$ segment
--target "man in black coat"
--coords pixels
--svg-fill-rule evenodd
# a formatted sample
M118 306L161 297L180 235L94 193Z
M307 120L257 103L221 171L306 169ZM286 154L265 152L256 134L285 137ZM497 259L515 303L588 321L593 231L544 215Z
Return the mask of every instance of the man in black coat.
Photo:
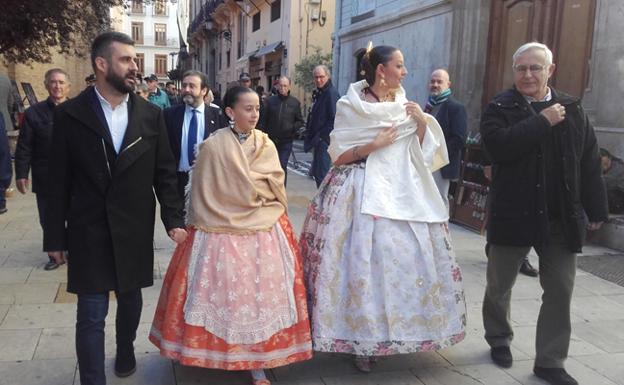
M449 164L437 171L433 173L434 179L447 208L449 207L448 195L450 182L459 178L461 166L461 159L467 134L467 115L464 105L460 103L452 97L451 82L448 72L444 69L438 69L432 72L429 83L430 95L425 111L434 116L440 125L443 131L449 156Z
M46 203L48 167L48 158L51 151L51 143L54 107L67 99L70 88L70 81L69 76L63 69L55 68L47 71L44 76L44 84L49 95L47 99L32 106L26 110L24 122L20 129L15 156L16 188L23 194L27 193L29 186L29 171L32 171L32 190L36 195L36 199L40 223L43 228L46 209ZM48 262L44 265L44 270L53 270L59 266L52 257L48 255Z
M64 250L68 250L68 291L77 294L76 345L81 385L102 385L106 383L104 371L104 322L108 311L109 291L114 291L117 297L115 374L121 377L130 376L136 369L133 343L140 318L142 303L141 288L153 285L153 243L156 196L161 206L161 218L170 238L179 243L186 238L182 213L182 200L178 193L174 161L169 144L162 110L134 94L137 68L134 42L129 36L116 32L106 32L95 38L91 50L91 62L97 77L95 86L84 90L79 96L55 107L52 146L54 155L49 161L50 179L44 238L45 250L60 264L65 262Z
M259 125L262 130L267 133L276 146L281 165L286 175L288 160L292 151L294 137L297 130L304 126L305 123L302 116L300 102L294 97L290 95L290 79L283 75L279 80L277 87L279 94L268 97L265 103L264 108L261 114Z
M202 72L194 70L189 70L183 74L181 93L182 99L184 103L165 110L165 122L169 136L169 140L175 161L178 178L178 191L181 196L185 196L185 188L189 179L189 173L195 157L195 146L204 140L212 133L218 129L227 126L227 122L220 108L214 107L204 103L204 98L209 90L207 77Z
M313 102L306 125L306 134L304 144L304 151L307 152L314 149L311 173L314 178L318 188L329 170L331 164L331 160L327 150L329 145L331 131L333 130L336 111L336 104L340 96L331 81L331 75L329 69L324 65L320 65L314 68L313 73L314 81L317 88L313 94L312 102Z
M564 362L567 357L571 332L570 307L576 269L576 253L581 251L586 230L597 230L608 217L605 189L597 143L593 128L578 99L567 95L547 85L555 69L552 59L552 53L544 44L528 43L519 48L513 56L514 87L497 95L487 107L482 117L481 130L484 145L494 165L490 195L490 214L487 233L490 249L488 253L487 284L483 307L485 338L490 345L492 360L500 366L509 367L513 361L509 347L513 334L509 318L511 292L520 264L533 246L540 258L540 283L543 289L542 304L537 322L535 366L533 370L536 375L554 385L574 385L578 383L564 370Z

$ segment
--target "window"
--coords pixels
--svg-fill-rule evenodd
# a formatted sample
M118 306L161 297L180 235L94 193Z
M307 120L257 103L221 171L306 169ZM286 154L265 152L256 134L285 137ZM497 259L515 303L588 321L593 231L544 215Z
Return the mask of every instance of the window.
M166 16L167 13L166 2L165 0L154 0L153 5L153 15L162 16Z
M376 0L356 0L352 5L352 9L353 15L351 19L351 23L356 23L374 16L375 12Z
M132 1L132 5L131 12L133 13L142 14L144 11L143 5L143 1L141 0L134 0Z
M167 55L157 54L155 56L155 71L157 75L161 76L165 76L167 72Z
M261 12L259 12L254 15L253 14L252 23L252 31L257 31L259 28L260 30L260 22Z
M143 44L143 23L141 22L132 22L131 24L132 38L135 42L137 44Z
M279 19L280 18L281 6L281 0L275 0L271 5L271 22L272 22Z
M166 24L161 24L157 23L154 25L155 39L155 45L166 45Z
M229 68L231 65L231 52L229 49L226 53L226 59L227 63L226 64L226 68Z
M137 53L136 56L136 62L138 69L137 71L141 74L144 74L144 54L142 53Z

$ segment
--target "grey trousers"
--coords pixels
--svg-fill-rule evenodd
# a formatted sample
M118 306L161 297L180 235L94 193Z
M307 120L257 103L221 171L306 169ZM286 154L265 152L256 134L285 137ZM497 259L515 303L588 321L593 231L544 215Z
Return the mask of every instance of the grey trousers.
M537 321L535 366L549 368L562 368L568 353L571 332L570 309L576 270L576 254L569 251L564 239L559 224L553 223L548 245L534 248L539 256L540 284L543 290L542 303ZM519 266L530 251L530 247L519 247L490 244L487 269L487 282L483 308L483 318L486 340L491 347L509 346L513 338L513 332L510 321L510 302L512 289L518 274Z

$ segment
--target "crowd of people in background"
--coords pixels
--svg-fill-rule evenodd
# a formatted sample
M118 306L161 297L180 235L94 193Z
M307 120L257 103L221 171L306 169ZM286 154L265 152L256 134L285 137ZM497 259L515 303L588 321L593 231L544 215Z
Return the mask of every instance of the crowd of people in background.
M81 384L105 385L104 321L108 312L109 291L117 297L115 375L126 378L136 371L134 343L142 309L141 289L153 285L153 246L156 199L167 235L177 244L164 281L149 337L163 355L186 365L227 370L248 370L254 385L270 385L263 370L310 359L314 351L352 354L357 369L368 374L380 357L442 349L465 339L467 322L461 271L449 232L449 185L458 180L468 130L465 106L453 96L449 71L435 68L429 79L429 98L422 108L401 85L410 67L397 47L368 45L359 72L363 80L351 84L343 97L333 85L329 68L320 64L311 71L316 89L305 121L300 101L290 94L291 79L279 76L269 95L245 71L223 97L209 86L205 73L191 69L182 75L179 90L173 81L160 88L158 76L139 77L133 39L121 33L107 32L96 37L91 48L92 75L85 78L86 89L70 100L71 78L62 68L49 69L43 77L48 99L29 107L21 124L15 157L15 178L18 191L35 193L46 256L45 271L68 263L68 291L77 294L76 349ZM518 272L538 276L526 257L532 247L538 252L543 299L537 324L535 375L554 385L578 384L564 368L571 336L570 309L576 263L586 232L596 230L608 219L607 200L613 211L624 211L624 162L603 149L599 152L595 134L578 99L548 86L555 69L552 51L541 43L522 44L512 57L514 87L497 94L482 114L480 132L491 169L487 242L487 283L483 306L483 324L493 363L506 369L514 363L510 347L514 334L509 318L511 293ZM318 189L310 206L298 241L289 219L286 189L288 163L296 133L304 129L304 150L314 152L310 173ZM6 110L8 79L0 75L0 215L6 212L5 191L13 177L5 129L13 125Z

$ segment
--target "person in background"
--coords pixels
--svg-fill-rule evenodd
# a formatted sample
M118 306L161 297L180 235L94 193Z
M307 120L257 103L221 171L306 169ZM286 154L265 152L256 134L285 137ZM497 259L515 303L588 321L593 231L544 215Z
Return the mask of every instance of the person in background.
M15 171L17 188L22 194L26 194L29 188L29 171L32 175L32 192L35 193L40 225L44 226L47 209L47 200L46 196L49 189L49 183L55 183L48 180L48 169L49 155L53 154L51 145L53 121L53 116L56 106L66 101L70 92L71 84L69 76L65 71L59 68L55 68L47 71L44 76L44 84L48 94L47 99L32 106L26 110L24 123L20 129L15 156ZM48 255L48 262L44 265L44 270L53 270L60 266L52 257Z
M313 92L311 109L307 119L304 144L304 151L307 152L313 149L313 159L311 167L311 174L315 180L317 188L318 188L328 172L331 165L331 160L327 150L329 145L330 138L330 134L334 127L334 122L336 111L336 103L339 99L339 95L331 80L331 74L327 66L323 65L319 65L314 68L313 73L314 81L317 88Z
M189 70L183 74L181 92L184 103L165 110L164 116L172 152L175 160L178 180L178 191L181 197L186 196L185 191L194 162L196 153L196 146L207 138L214 132L219 129L227 126L227 122L221 110L217 107L213 107L205 103L205 98L209 90L207 77L202 72L195 70Z
M177 105L182 103L182 100L177 88L176 87L174 82L172 81L168 81L165 86L165 90L169 99L170 105L171 106Z
M158 78L154 73L149 76L144 78L149 90L149 101L163 109L170 107L169 97L158 85Z
M600 150L602 170L607 193L609 212L615 214L620 214L624 213L624 162L619 158L612 155L608 150L601 148Z
M497 94L482 114L480 130L484 147L494 167L490 192L490 211L487 228L487 240L489 245L485 295L482 308L485 338L490 347L490 356L497 366L508 368L514 364L510 347L514 334L509 316L512 290L521 264L532 247L537 252L540 264L540 282L543 292L536 330L536 351L533 370L535 375L553 385L577 385L578 383L563 367L569 351L571 332L571 303L576 273L576 258L582 247L587 231L597 230L608 217L606 193L601 173L601 163L594 129L578 98L567 95L547 85L555 70L552 51L545 44L530 42L519 47L512 57L514 87Z
M85 78L85 87L89 87L94 85L96 79L95 74L91 74L86 77Z
M251 88L251 78L249 74L250 73L244 72L240 74L239 79L239 85L243 87Z
M278 94L267 98L260 119L259 127L268 134L270 139L275 143L283 170L287 175L287 164L292 151L294 137L296 132L305 125L302 115L300 103L298 99L290 95L290 79L283 75L279 80L279 85Z
M135 85L135 93L145 100L149 102L149 90L147 84L143 83Z
M11 81L5 73L0 73L0 112L4 117L4 126L6 131L12 131L14 128L10 113L13 109L13 106L16 104L13 98Z
M0 112L0 215L7 212L6 201L6 191L10 185L12 177L11 156L9 148L8 140L4 117L2 112Z
M460 177L461 162L461 158L467 135L467 116L465 106L452 97L451 83L449 73L444 69L437 69L431 73L429 84L429 89L430 93L425 112L432 114L439 123L443 130L449 156L449 164L437 171L433 173L434 179L447 208L449 207L449 203L448 194L451 181L455 181Z

